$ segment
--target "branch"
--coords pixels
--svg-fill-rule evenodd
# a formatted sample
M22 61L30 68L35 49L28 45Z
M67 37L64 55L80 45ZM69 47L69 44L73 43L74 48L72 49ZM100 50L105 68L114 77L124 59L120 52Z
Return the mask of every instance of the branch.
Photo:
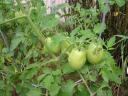
M107 12L103 12L102 22L101 26L102 28L103 24L105 24L106 19L105 21L105 19ZM107 6L109 9L109 5L107 4L109 4L109 0L104 0L105 6ZM101 32L99 36L100 38L103 32Z
M80 72L78 71L79 74L81 78L87 89L90 95L90 96L94 96L96 94L92 92L86 81Z
M25 12L24 8L21 3L20 0L16 0L17 3L23 13L26 14L26 17L33 29L34 32L35 30L36 34L34 33L43 44L44 44L45 38L45 36L40 32L39 28L35 25L31 19Z

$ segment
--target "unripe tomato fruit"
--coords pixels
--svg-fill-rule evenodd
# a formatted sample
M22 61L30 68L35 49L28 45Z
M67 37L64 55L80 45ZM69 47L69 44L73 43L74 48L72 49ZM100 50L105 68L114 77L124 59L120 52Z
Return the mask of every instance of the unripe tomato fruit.
M86 52L84 50L74 49L73 49L69 55L68 60L69 64L73 69L77 70L81 68L82 68L83 64L84 65L86 61Z
M53 42L52 38L51 37L47 37L49 38L46 38L45 42L44 51L48 53L52 53L56 54L60 52L60 43L57 43Z
M91 42L88 47L87 54L87 59L91 64L95 64L99 63L102 59L103 57L103 53L104 53L102 45L97 43Z

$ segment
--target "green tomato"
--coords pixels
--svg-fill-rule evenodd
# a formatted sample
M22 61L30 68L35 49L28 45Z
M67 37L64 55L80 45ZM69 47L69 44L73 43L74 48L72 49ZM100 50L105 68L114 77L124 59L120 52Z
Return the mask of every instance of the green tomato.
M73 69L77 70L81 68L82 68L83 64L84 65L86 61L86 52L84 50L74 49L73 49L69 55L68 60L69 64Z
M45 42L44 51L47 53L52 53L56 54L60 52L60 43L56 42L58 43L54 42L53 41L51 37L47 37L49 38L46 38Z
M104 53L102 45L97 43L91 42L88 47L87 54L87 59L91 64L95 64L99 63L102 59L103 57L103 53Z

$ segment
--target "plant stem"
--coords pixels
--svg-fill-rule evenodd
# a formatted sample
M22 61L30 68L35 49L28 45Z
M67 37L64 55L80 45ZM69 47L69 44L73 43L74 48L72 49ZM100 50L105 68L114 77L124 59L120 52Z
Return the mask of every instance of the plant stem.
M9 22L11 22L18 19L25 18L27 16L24 15L22 16L13 18L5 21L1 23L0 24L1 25L5 24Z
M30 17L28 15L27 18L34 31L36 32L36 34L34 33L37 37L38 36L39 39L44 45L45 37L38 29L32 21Z
M90 96L94 96L94 94L89 87L86 81L80 72L78 70L78 72L80 76L83 81L83 82L85 85L87 89L90 94Z
M34 32L35 30L36 34L34 33L43 44L44 44L45 38L45 36L41 33L39 29L33 22L29 16L28 14L27 16L27 14L24 9L24 8L20 2L20 0L16 0L16 1L18 4L21 10L25 15L26 13L26 17L33 29Z

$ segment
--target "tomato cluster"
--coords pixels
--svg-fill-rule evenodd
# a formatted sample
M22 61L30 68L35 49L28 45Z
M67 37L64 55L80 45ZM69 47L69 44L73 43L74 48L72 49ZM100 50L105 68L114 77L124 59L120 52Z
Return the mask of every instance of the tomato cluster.
M97 64L103 59L103 55L104 51L102 44L101 44L97 42L93 42L91 41L87 46L87 48L80 48L74 47L76 48L70 48L72 44L69 38L70 37L67 37L59 42L55 43L51 37L47 37L49 38L46 38L45 42L44 51L48 53L57 54L60 52L64 53L68 53L68 60L69 64L73 69L77 70L81 68L82 68L82 67L86 62L87 61L91 64Z

